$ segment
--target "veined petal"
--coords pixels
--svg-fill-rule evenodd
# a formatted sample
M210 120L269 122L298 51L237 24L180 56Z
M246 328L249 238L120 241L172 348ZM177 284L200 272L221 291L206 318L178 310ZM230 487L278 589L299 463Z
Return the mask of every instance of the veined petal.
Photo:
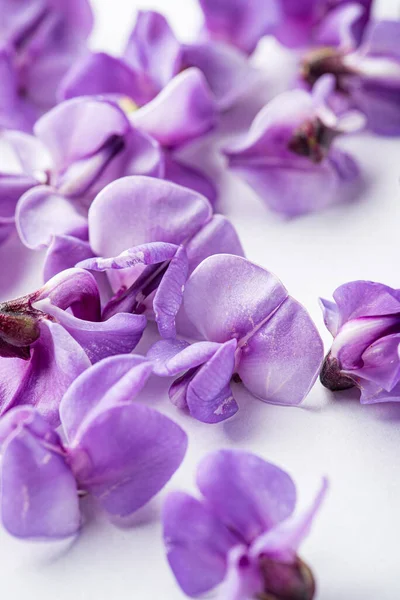
M199 466L196 480L199 488L213 512L230 530L235 532L242 540L248 544L252 542L261 534L288 518L293 512L296 501L296 492L294 484L289 475L278 467L269 463L254 455L243 451L235 450L221 450L210 454L202 460Z
M84 238L87 233L87 219L80 207L61 195L55 190L48 186L36 186L24 194L18 202L16 210L16 224L21 241L29 248L37 249L49 246L53 236L67 234L77 237Z
M66 392L60 404L60 418L69 442L73 445L78 445L80 436L94 417L102 411L118 404L132 401L145 385L152 371L152 363L141 356L127 354L125 355L115 356L104 359L88 369L72 383Z
M139 264L148 265L154 265L172 259L176 254L179 247L178 245L162 242L151 242L153 243L142 244L126 250L116 257L108 258L98 258L96 257L82 261L77 266L85 269L97 271L103 271L111 269L124 269L133 267Z
M208 361L222 345L212 342L199 342L191 344L182 340L170 339L168 340L161 340L153 345L147 353L147 358L153 362L154 373L159 376L173 376L198 366Z
M164 542L166 547L168 561L179 584L185 593L191 596L197 596L210 590L219 584L225 577L227 566L227 557L229 550L239 542L231 531L216 517L208 506L189 495L181 492L171 492L167 497L164 503L162 517Z
M215 101L204 76L199 69L191 68L184 71L175 77L171 81L160 93L157 97L142 108L131 115L131 121L135 126L149 134L165 147L175 147L194 139L210 131L216 123L217 114ZM177 106L181 107L179 111L175 110Z
M78 446L75 446L78 460L75 464L75 475L81 486L97 498L104 509L110 514L124 516L130 515L151 499L169 480L183 460L187 445L187 436L181 428L167 417L148 407L137 403L128 404L122 403L101 412L90 421L86 422L85 430L81 432ZM78 454L83 451L89 460L82 462ZM74 448L71 453L74 466ZM103 444L105 439L109 440L107 444Z

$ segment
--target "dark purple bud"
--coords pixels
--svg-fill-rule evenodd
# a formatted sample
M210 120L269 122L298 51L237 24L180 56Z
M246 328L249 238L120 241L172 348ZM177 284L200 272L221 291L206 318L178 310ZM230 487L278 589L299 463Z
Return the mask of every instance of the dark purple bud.
M285 563L276 561L262 556L260 563L261 570L265 584L265 591L257 596L257 600L313 600L315 592L315 583L314 578L310 569L301 559L297 557L294 563Z
M347 89L346 82L346 78L355 74L343 61L343 54L333 48L323 48L309 54L302 63L301 76L311 87L325 74L332 74L335 78L337 91L345 93Z
M336 131L328 127L318 118L308 121L295 130L289 144L289 150L297 154L308 158L315 163L320 163L326 155L332 142L337 135Z
M323 364L320 375L320 380L323 386L333 391L339 391L349 389L355 386L354 380L349 376L342 373L339 361L329 353L326 357Z
M28 360L30 356L30 346L39 338L40 334L39 321L43 314L31 306L28 298L21 298L0 304L0 357L16 357Z

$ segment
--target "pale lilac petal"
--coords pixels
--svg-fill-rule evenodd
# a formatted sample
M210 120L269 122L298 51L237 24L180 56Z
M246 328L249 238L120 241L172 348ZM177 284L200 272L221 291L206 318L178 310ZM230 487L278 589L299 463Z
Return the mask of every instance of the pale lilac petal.
M85 321L77 318L70 313L48 303L43 303L43 307L46 312L54 317L78 344L83 348L91 363L94 363L106 357L120 354L129 353L135 348L141 337L146 325L147 319L142 315L138 315L122 313L117 314L102 322Z
M211 90L215 96L218 106L222 111L230 108L260 80L260 73L251 66L246 56L232 46L214 42L207 42L184 46L183 53L183 61L186 65L200 69L204 75Z
M78 237L85 237L87 233L87 219L79 205L70 201L48 186L37 186L24 194L18 202L16 212L16 224L21 241L29 248L36 249L48 246L51 242L52 236L68 234Z
M198 596L217 586L224 579L227 568L227 557L229 550L240 541L221 522L206 505L185 493L179 492L172 492L167 497L164 503L162 517L164 542L166 546L167 557L172 570L182 590L190 596Z
M171 260L157 288L153 301L153 307L155 319L161 336L165 338L171 338L176 337L176 316L182 303L183 293L189 270L188 260L185 248L181 245Z
M64 457L59 453L53 451L28 429L22 426L3 446L1 473L2 486L1 507L3 525L14 536L25 538L60 538L74 535L80 527L80 516L77 491L74 477Z
M148 102L155 94L151 88L151 82L143 75L137 72L122 60L105 53L100 52L87 54L70 70L64 78L58 91L59 97L64 100L82 96L102 96L107 95L130 98L139 106Z
M400 312L400 293L399 291L382 284L369 281L355 281L344 284L336 289L333 296L338 308L340 319L339 325L340 327L346 322L351 319L366 316L393 315Z
M226 578L217 593L216 600L241 600L245 598L256 598L263 593L263 582L259 567L256 561L250 559L248 555L248 548L244 545L240 545L231 549L228 555L228 566Z
M192 166L185 164L169 153L166 153L165 158L165 179L172 182L195 191L206 197L213 206L215 204L217 197L217 191L212 181L203 173Z
M90 243L72 236L62 235L60 236L54 236L46 254L46 257L43 269L44 279L46 282L59 273L67 269L75 267L76 264L88 258L92 258L94 255L90 247Z
M281 305L274 315L251 336L242 348L238 368L238 372L246 388L262 400L276 404L296 405L302 402L309 392L319 373L323 359L323 343L314 324L306 310L294 298L288 297Z
M40 325L40 339L32 346L32 355L30 361L26 363L16 358L14 362L14 369L18 368L16 361L23 363L23 369L18 380L10 383L14 389L7 408L18 405L29 404L36 407L40 414L44 416L49 422L55 425L59 423L58 409L62 396L77 376L90 366L90 360L77 342L59 324L48 321L42 321ZM0 359L5 362L13 359ZM4 384L3 391L8 387ZM14 376L18 374L14 372Z
M154 88L154 96L181 70L181 46L165 17L160 13L153 11L143 11L139 10L133 31L129 38L124 54L124 59L136 71L149 79Z
M130 402L137 396L146 383L152 371L152 363L143 357L128 354L106 358L88 369L71 384L60 403L60 417L65 432L70 443L74 444L74 439L79 436L80 428L86 429L87 422L91 420L100 412L119 403Z
M123 403L101 412L91 420L86 421L86 427L79 430L79 439L75 438L76 460L72 448L72 463L75 459L75 475L81 486L97 498L104 509L112 515L126 516L137 510L152 498L168 481L182 462L187 446L187 436L181 428L167 417L148 407L137 403L127 404ZM87 461L80 455L82 451L87 457Z
M217 517L228 527L249 544L254 541L256 537L288 518L293 512L296 501L296 492L294 484L289 475L279 468L250 453L237 450L220 450L209 455L200 462L197 475L197 484L207 503Z
M351 83L351 97L358 109L362 111L366 116L369 128L375 133L381 135L396 136L400 135L400 85L398 80L366 78L367 79L358 79Z
M323 479L321 486L316 496L310 506L305 510L298 514L291 515L288 519L284 520L275 527L256 539L251 548L250 555L256 558L261 555L267 555L268 557L278 561L289 562L296 559L297 552L303 540L309 533L313 522L325 498L328 488L328 483L326 479Z
M37 110L18 96L18 74L14 67L11 52L5 48L0 48L0 77L2 85L0 99L0 129L20 129L24 131L31 132L33 124L37 117ZM0 14L3 15L8 12L8 7L4 12L0 10Z
M115 256L129 248L152 242L165 242L179 245L199 230L203 224L211 218L212 212L211 205L203 196L173 183L148 177L137 176L123 178L112 183L96 197L89 210L89 227L91 248L99 256L106 257ZM118 231L118 236L110 236L109 231Z
M90 270L101 271L112 269L120 270L133 267L139 264L148 265L152 265L173 259L177 252L179 246L173 244L161 242L151 242L153 243L142 244L126 250L117 256L110 258L100 258L96 257L82 261L76 266Z
M357 44L354 34L355 27L364 13L364 10L361 4L353 3L342 3L328 12L326 16L316 28L313 38L314 43L326 47L339 47L345 50L352 50Z
M192 416L200 421L208 423L216 423L227 419L234 415L238 410L238 405L233 397L230 385L230 381L234 371L235 363L236 340L231 340L221 346L209 360L203 365L197 371L187 387L186 398L187 406Z
M194 139L210 131L216 123L217 114L215 101L203 74L198 69L192 68L184 71L175 77L162 91L155 99L142 108L131 115L131 121L135 126L149 134L164 146L169 147L175 147ZM175 109L179 105L179 112Z
M232 338L240 339L251 331L270 316L281 304L287 297L287 291L279 280L269 272L239 256L216 254L203 261L192 274L187 283L184 295L184 305L187 315L203 338L211 341L224 342Z
M321 298L320 303L323 312L324 322L327 328L333 336L337 334L339 323L339 314L337 306L335 303Z
M376 23L368 30L365 41L363 45L363 50L367 55L372 56L390 57L396 60L400 60L400 48L398 43L400 34L400 22L395 20L390 21L386 20L383 20Z
M50 444L56 447L60 447L60 437L50 424L40 415L34 407L26 405L25 406L17 407L7 412L0 420L0 439L1 445L14 434L19 427L23 426L39 439L44 439Z
M253 52L260 38L269 33L277 22L279 17L279 5L273 0L267 3L263 0L199 0L205 19L205 25L212 38L226 42L239 48L249 54Z
M147 358L153 362L154 373L159 376L173 376L187 370L198 366L208 361L222 345L212 342L198 342L191 345L183 340L171 339L169 340L161 340L153 345L147 353Z
M400 398L400 383L397 384L392 390L388 391L378 384L367 379L358 379L357 385L361 392L360 400L361 404L372 404L386 402L399 402Z

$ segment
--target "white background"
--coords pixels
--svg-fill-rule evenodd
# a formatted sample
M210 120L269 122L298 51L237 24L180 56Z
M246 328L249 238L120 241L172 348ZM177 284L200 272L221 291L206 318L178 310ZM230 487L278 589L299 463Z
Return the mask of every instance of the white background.
M183 425L190 437L189 453L168 488L192 489L195 465L206 452L223 447L235 447L253 451L287 469L297 482L301 504L310 499L323 475L328 475L331 485L329 494L312 532L300 554L312 567L318 581L318 600L398 600L400 596L400 405L360 406L355 392L333 395L317 383L302 408L273 407L252 398L239 387L235 388L241 411L233 418L220 425L204 425L178 412L169 404L166 393L168 382L151 380L142 400L167 413ZM319 296L329 297L339 284L356 279L372 279L400 288L400 139L386 139L364 134L347 139L344 145L359 159L365 182L365 191L359 201L285 223L266 210L254 194L233 176L226 175L223 184L223 207L237 228L248 257L279 275L293 296L305 304L318 325L328 349L330 338L324 327L317 302ZM95 512L89 502L82 505L88 522L77 540L53 544L16 541L0 529L0 552L1 596L6 600L40 599L45 600L179 600L184 597L177 586L165 560L158 516L165 490L126 525L117 527ZM93 0L97 23L92 46L119 53L134 21L135 8L156 8L165 12L183 39L189 39L199 26L199 14L194 0L140 1L134 4L125 0ZM15 268L10 284L15 294L29 290L38 276L38 254L32 253L26 260L26 274ZM378 15L395 18L400 16L400 0L382 0L376 4ZM0 262L9 261L16 249L16 242L12 240L0 252ZM269 53L266 44L258 53L258 64L268 64ZM276 73L282 72L284 62L275 65Z

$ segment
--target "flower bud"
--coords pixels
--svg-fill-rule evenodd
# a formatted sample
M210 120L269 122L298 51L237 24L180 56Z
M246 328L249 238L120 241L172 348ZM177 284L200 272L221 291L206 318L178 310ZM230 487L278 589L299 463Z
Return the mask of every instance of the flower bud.
M30 346L40 337L39 319L42 313L30 306L29 300L25 299L19 299L8 302L0 303L0 356L5 357L17 357L26 360L30 358Z
M329 353L326 357L323 364L320 375L320 380L323 386L333 391L339 391L351 388L355 386L354 380L350 377L342 373L339 361Z
M265 591L257 596L257 600L312 600L315 593L315 583L314 578L310 569L298 556L294 562L290 563L279 562L267 557L262 557L260 565L262 575L265 582Z

